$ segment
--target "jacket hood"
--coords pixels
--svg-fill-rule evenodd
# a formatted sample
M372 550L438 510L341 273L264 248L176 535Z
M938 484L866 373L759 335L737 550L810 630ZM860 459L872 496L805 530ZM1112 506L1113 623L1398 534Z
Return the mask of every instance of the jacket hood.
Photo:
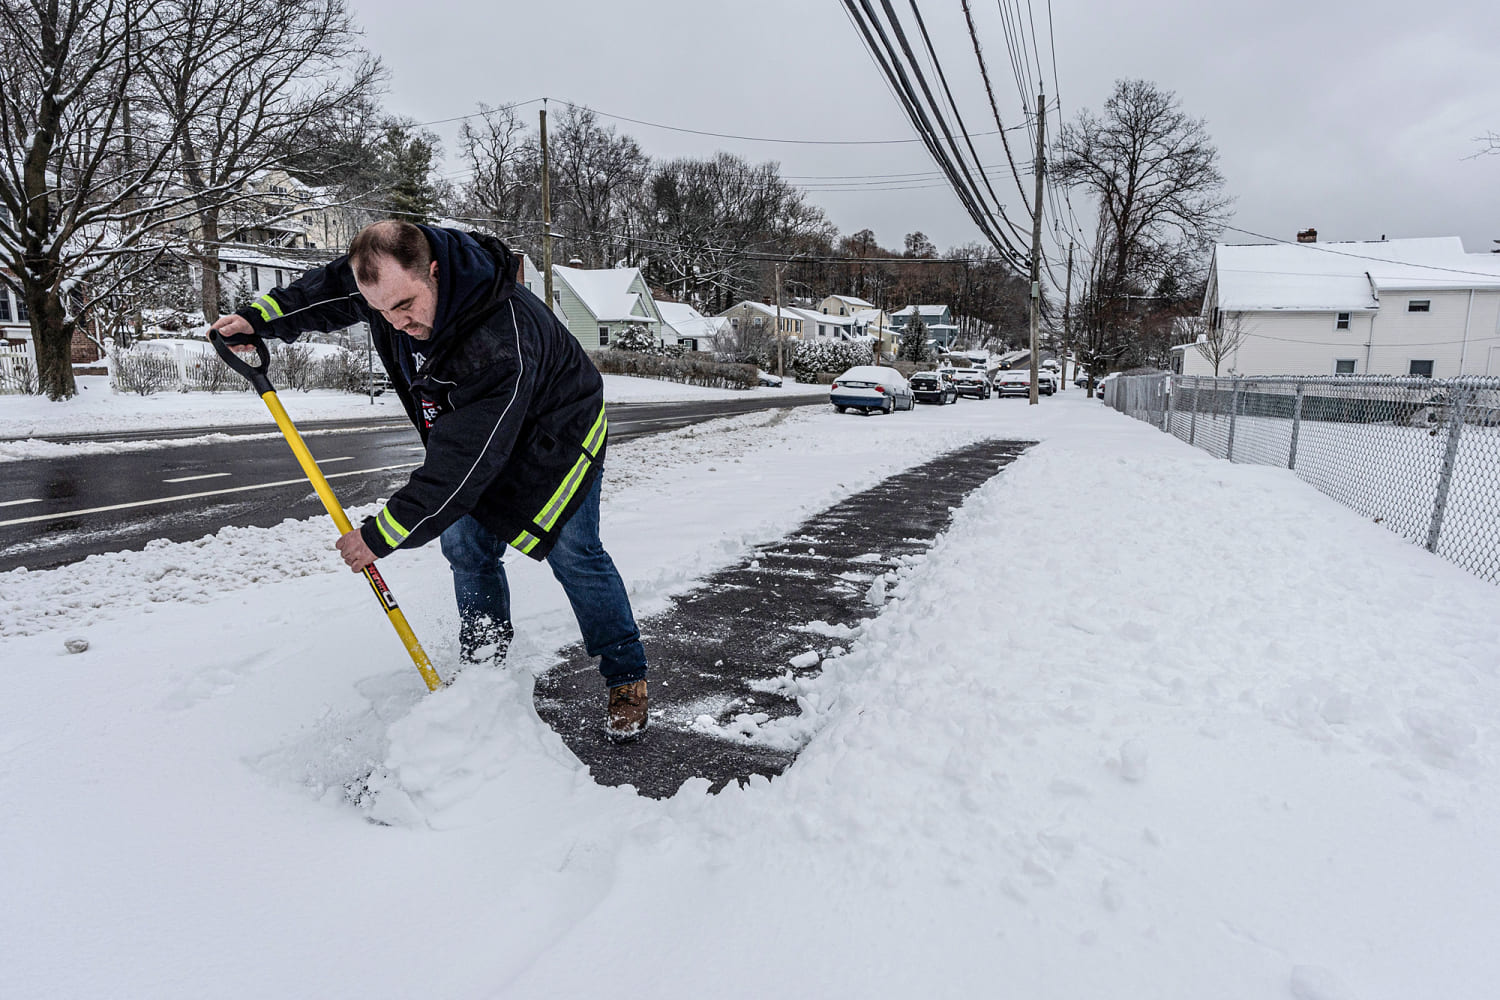
M427 237L438 268L438 286L437 303L432 336L425 342L414 342L412 346L420 354L427 355L463 326L465 315L508 297L515 290L514 259L509 250L497 240L452 229L419 226Z

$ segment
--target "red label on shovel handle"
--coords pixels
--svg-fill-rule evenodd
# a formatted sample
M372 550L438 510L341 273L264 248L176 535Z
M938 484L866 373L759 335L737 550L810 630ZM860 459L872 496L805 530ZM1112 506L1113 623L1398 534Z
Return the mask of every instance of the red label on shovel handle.
M363 571L374 591L387 611L398 609L398 605L379 572L372 564Z

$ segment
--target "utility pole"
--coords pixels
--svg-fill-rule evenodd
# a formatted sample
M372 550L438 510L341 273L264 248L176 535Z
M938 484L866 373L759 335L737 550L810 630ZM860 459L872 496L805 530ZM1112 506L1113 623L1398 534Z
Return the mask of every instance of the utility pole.
M1074 242L1070 241L1067 265L1067 272L1065 288L1065 301L1063 318L1064 326L1064 344L1063 373L1061 389L1065 390L1069 380L1068 366L1072 350L1070 326L1070 301L1071 279L1073 268ZM1076 363L1073 374L1076 378Z
M546 99L540 113L541 183L543 224L542 249L546 304L549 310L554 309L554 299L551 234L550 189L550 163L548 149Z
M781 308L782 302L782 286L781 281L782 265L778 262L774 267L776 294L776 327L777 349L777 378L784 378L784 340L782 332Z
M1042 223L1045 121L1045 98L1042 92L1038 97L1037 142L1034 164L1035 188L1031 259L1030 368L1031 373L1029 399L1031 406L1039 403L1039 349L1038 345L1040 290L1040 246Z

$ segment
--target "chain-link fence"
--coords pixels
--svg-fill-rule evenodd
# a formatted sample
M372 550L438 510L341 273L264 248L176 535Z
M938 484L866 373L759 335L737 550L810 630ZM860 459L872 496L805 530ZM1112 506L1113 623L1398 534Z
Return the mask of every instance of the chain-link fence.
M1489 581L1500 583L1500 378L1471 376L1451 379L1412 377L1196 377L1165 374L1117 377L1106 386L1106 404L1229 461L1286 467L1325 493L1414 542Z

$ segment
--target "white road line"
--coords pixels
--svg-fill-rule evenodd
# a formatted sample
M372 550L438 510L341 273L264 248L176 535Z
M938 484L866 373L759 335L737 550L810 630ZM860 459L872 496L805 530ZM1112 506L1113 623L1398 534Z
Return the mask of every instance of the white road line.
M40 499L17 499L19 500L0 501L0 507L14 506L32 503L41 502Z
M203 474L183 477L162 479L166 483L177 483L194 481L212 478L226 477L232 474L225 472Z
M42 521L55 520L89 514L169 503L185 500L301 484L312 490L311 484L304 479L287 480L139 501L0 521L0 527ZM419 463L403 463L394 465L336 473L326 476L328 479L408 468Z
M342 457L321 458L316 460L319 465L327 464L337 462L349 461L353 460L353 456L344 456Z

